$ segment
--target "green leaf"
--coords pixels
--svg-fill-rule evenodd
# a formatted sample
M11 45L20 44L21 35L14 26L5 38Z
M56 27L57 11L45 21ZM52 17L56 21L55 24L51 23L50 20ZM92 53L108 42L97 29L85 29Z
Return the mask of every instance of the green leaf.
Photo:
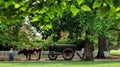
M116 8L120 6L120 0L112 0L113 6Z
M83 3L85 1L83 0L77 0L78 4L79 5Z
M15 3L15 8L19 8L21 6L19 4Z
M52 19L54 18L54 12L47 12L47 14L51 20Z
M20 10L24 11L25 13L26 9L25 6L24 8L23 6Z
M70 9L74 16L80 11L78 10L80 9L76 8L76 6L72 4L70 7Z
M39 16L34 16L32 21L35 22L35 21L39 21Z
M114 15L116 12L116 11L115 7L110 7L110 10L108 11L110 16Z
M106 8L107 5L104 1L103 6L105 6Z
M45 16L44 18L44 22L50 22L50 20L48 16Z
M120 7L119 7L115 9L117 10L115 11L120 11Z
M110 6L108 5L106 6L100 6L100 11L101 17L104 17L109 14L110 10Z
M21 17L27 18L25 17L28 16L28 13L23 13L22 12Z
M120 12L115 14L117 15L115 16L120 17Z
M45 13L50 17L48 18L53 19L54 18L56 13L58 13L59 9L58 10L59 6L51 6L49 9L49 11Z
M48 8L47 7L43 7L41 11L40 9L40 13L42 14L48 11Z
M82 7L81 5L82 10L87 11L91 11L91 10L87 5L83 5Z
M50 24L48 24L43 27L44 30L48 30L52 28L52 25Z
M11 2L5 2L5 8L8 8L11 4Z
M62 17L62 9L61 9L58 7L56 7L56 10L57 16Z
M63 1L61 4L62 6L66 6L67 5L66 2Z
M93 5L93 8L101 7L99 6L103 3L101 1L97 0L96 0Z
M63 1L60 5L61 5L62 10L66 9L67 8L66 4L67 6L66 2Z
M0 3L4 3L4 0L0 0Z
M53 25L49 24L45 26L49 29L53 28L52 27L52 26Z

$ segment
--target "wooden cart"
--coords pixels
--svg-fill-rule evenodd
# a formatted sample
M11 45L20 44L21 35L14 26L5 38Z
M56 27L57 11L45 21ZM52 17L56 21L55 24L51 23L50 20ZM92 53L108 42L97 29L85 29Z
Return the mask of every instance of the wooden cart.
M50 60L56 60L59 54L60 56L62 53L62 57L66 60L71 60L74 56L76 50L81 50L83 48L77 48L79 47L75 45L77 44L56 44L58 45L53 45L49 46L49 52L48 56Z

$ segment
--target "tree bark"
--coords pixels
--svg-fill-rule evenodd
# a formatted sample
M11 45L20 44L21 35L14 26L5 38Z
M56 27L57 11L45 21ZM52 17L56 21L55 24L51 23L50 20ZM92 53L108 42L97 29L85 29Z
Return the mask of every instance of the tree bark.
M99 35L98 40L98 53L96 57L96 58L103 59L105 58L104 52L106 47L106 43L105 45L106 39L104 35Z
M88 39L84 40L86 41L84 48L84 53L82 57L82 60L85 61L94 61L93 54L93 42L92 42Z
M117 42L118 42L118 47L120 47L120 33L118 34L118 39L117 39ZM120 49L120 48L119 49Z

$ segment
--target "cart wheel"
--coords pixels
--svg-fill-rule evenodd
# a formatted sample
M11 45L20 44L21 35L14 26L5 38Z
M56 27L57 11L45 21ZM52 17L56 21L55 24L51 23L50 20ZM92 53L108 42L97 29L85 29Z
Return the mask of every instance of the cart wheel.
M56 60L57 56L57 53L54 51L50 51L48 55L49 59L52 60Z
M70 60L74 57L74 53L73 49L69 48L65 48L62 53L62 57L66 60Z

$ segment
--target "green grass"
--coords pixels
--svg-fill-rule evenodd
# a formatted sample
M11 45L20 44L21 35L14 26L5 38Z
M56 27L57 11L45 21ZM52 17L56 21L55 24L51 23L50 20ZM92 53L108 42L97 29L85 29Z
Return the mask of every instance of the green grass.
M120 50L110 50L110 54L114 56L120 56Z
M31 62L0 62L0 67L120 67L120 61L100 61L90 62L76 61L46 61L42 62L44 61L33 62L29 61Z

